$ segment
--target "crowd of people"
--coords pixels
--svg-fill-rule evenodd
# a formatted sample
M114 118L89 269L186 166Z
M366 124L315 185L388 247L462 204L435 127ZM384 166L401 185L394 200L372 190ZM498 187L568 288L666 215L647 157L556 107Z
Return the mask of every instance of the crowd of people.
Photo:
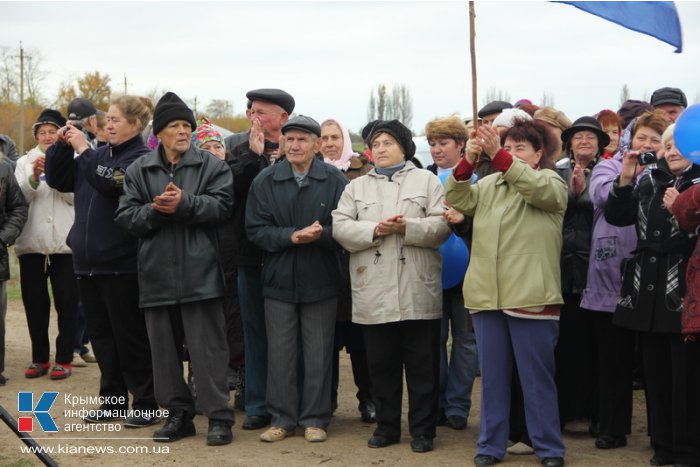
M478 112L478 122L445 115L424 126L434 164L421 167L411 130L398 120L369 122L362 131L364 150L355 152L347 127L336 117L320 120L294 113L296 100L282 89L256 89L246 93L250 131L224 137L214 124L196 116L176 94L168 91L155 105L143 97L120 96L104 112L82 97L70 103L67 117L45 108L32 128L38 145L20 158L4 155L0 164L0 307L0 384L4 384L4 332L9 245L19 258L22 297L33 350L25 378L68 379L77 365L97 361L104 404L88 413L85 423L121 422L131 429L160 424L159 408L167 409L166 422L153 433L154 442L173 442L197 433L192 420L198 413L208 417L207 445L224 445L233 441L234 406L246 412L241 429L262 431L261 442L280 442L301 427L308 442L324 442L339 400L339 351L348 349L361 421L377 424L367 447L381 448L400 442L404 375L408 394L408 424L413 452L431 452L439 424L460 431L468 426L473 384L481 376L481 415L474 465L492 466L509 454L535 454L546 467L564 466L565 450L562 432L568 422L586 420L596 449L623 448L631 431L633 387L645 389L652 465L700 466L700 352L698 311L700 250L696 245L700 206L700 169L674 146L674 123L689 104L680 88L655 90L650 102L627 100L617 112L607 109L571 120L559 108L539 107L528 100L490 102ZM452 234L469 249L469 265L456 283L446 283L440 248ZM51 304L47 281L51 283L59 330L52 364L48 329Z

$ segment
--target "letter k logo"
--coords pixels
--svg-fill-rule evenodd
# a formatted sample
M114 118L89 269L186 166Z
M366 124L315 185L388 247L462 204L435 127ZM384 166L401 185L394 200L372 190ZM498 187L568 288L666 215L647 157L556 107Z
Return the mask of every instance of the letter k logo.
M18 412L28 412L33 414L44 432L57 432L59 431L52 417L48 412L52 407L58 395L57 391L43 392L36 405L33 404L33 392L18 392ZM33 431L32 417L21 417L18 419L19 431Z

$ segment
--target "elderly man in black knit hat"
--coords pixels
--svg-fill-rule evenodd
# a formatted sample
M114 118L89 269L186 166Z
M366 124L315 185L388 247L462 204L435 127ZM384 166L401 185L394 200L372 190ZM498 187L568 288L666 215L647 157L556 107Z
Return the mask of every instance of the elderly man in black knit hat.
M320 125L310 117L300 116L288 121L282 128L285 159L261 172L253 181L246 209L246 229L249 239L266 252L262 271L262 290L268 344L268 365L267 408L272 416L272 427L261 435L261 440L268 442L279 441L292 434L298 425L305 427L305 439L310 442L321 442L326 440L326 428L331 418L331 370L337 302L340 285L340 268L337 253L340 247L332 238L332 213L348 180L341 171L315 157L320 145ZM298 385L297 356L298 344L302 350L304 368L303 383ZM297 394L300 385L303 394Z
M207 445L222 445L232 442L233 411L228 407L229 395L226 377L228 354L222 297L226 293L216 237L216 225L230 216L233 199L232 175L227 165L221 160L191 145L192 132L196 127L193 113L176 94L168 92L157 103L153 118L153 130L160 142L156 150L136 160L126 172L123 196L115 217L120 226L139 238L138 267L140 296L139 305L144 311L152 352L156 401L170 412L165 426L154 433L154 441L171 442L196 433L194 425L195 403L182 374L182 347L186 341L197 384L197 405L209 419Z

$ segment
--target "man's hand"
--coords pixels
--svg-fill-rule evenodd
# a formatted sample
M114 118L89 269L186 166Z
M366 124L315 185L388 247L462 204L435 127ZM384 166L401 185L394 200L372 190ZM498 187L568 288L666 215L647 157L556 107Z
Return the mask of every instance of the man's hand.
M392 216L380 222L375 228L374 233L375 237L386 236L394 234L405 234L406 224L405 220L402 214L397 214L399 215Z
M311 243L319 239L323 231L323 227L318 220L310 225L300 230L292 232L291 240L293 244L306 244Z
M42 155L37 157L33 164L33 177L34 181L38 183L40 179L41 174L44 173L45 163L45 156Z
M171 214L176 211L182 199L182 190L180 189L174 184L171 181L166 187L164 193L155 197L153 201L152 206L155 210L164 214Z
M265 139L263 131L259 120L255 119L252 121L252 125L249 138L249 145L251 150L258 155L261 156L263 155L265 148Z

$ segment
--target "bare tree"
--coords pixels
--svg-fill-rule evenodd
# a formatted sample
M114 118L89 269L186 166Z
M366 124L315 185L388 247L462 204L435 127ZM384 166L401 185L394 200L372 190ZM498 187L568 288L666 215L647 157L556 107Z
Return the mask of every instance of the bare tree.
M377 101L377 117L380 121L385 119L387 105L386 90L386 85L381 84L378 86L377 93L378 97Z
M18 90L18 76L16 60L14 56L15 52L11 49L7 47L2 47L0 50L0 102L4 103L13 102Z
M0 102L19 102L20 92L19 88L20 80L20 61L18 51L9 47L2 47L0 50ZM42 105L41 86L46 76L46 72L41 68L42 58L37 49L24 49L24 73L25 103L29 105Z
M510 102L511 100L510 94L505 90L500 88L490 87L486 92L485 98L482 101L484 106L489 103L496 100Z
M627 84L624 84L621 89L620 95L620 99L619 103L620 107L628 100L630 99L630 93L629 88Z
M544 90L542 96L540 106L543 107L554 107L555 103L555 101L554 96L550 93Z
M412 99L409 90L405 84L401 84L399 87L400 112L397 117L407 127L411 128L412 124L413 114L412 103Z
M376 120L376 110L377 110L376 106L377 106L375 97L374 90L371 90L367 113L367 121L370 122Z
M233 105L231 101L223 99L214 99L210 101L205 110L207 115L211 119L218 119L225 118L233 116Z
M25 98L26 102L30 105L39 105L42 103L41 86L47 75L46 71L41 68L41 65L43 60L38 49L30 49L25 51L24 81L26 93Z

